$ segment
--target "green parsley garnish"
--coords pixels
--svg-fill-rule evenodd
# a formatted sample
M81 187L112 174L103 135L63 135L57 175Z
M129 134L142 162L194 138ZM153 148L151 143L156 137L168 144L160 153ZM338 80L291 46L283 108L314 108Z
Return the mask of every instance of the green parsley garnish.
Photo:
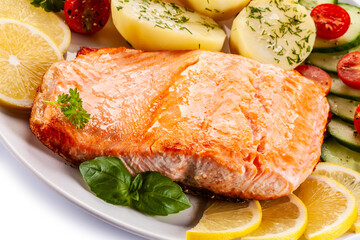
M45 101L44 99L44 102L48 103L56 107L59 107L66 118L68 120L77 128L75 129L82 129L85 125L85 124L89 122L90 118L90 116L84 108L83 110L82 101L79 94L76 87L75 89L71 89L69 90L69 94L65 94L65 93L59 95L57 101Z
M32 5L36 7L40 7L44 9L47 12L58 12L64 9L64 4L65 0L32 0L31 3Z

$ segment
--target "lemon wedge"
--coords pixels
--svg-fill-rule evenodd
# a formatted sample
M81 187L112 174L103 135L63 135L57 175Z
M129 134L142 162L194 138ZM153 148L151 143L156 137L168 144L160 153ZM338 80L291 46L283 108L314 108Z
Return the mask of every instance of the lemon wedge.
M0 18L0 72L5 73L0 75L0 103L14 108L27 109L31 107L37 88L41 84L42 76L51 64L62 59L62 54L56 45L46 34L34 27L26 23L16 20Z
M307 209L303 203L299 198L292 194L278 199L265 201L260 201L261 206L263 215L261 224L258 229L246 236L241 239L243 240L285 240L283 239L290 240L297 239L302 236L306 228L307 224Z
M192 229L186 232L186 239L191 240L215 240L220 239L224 240L228 239L232 239L244 236L253 231L260 225L262 214L260 203L255 200L237 203L217 201L213 203L210 207L206 209L199 223Z
M304 234L305 239L322 239L320 240L334 239L338 237L349 230L355 221L357 215L356 200L350 191L341 184L336 181L326 177L317 175L311 175L305 180L295 192L295 193L304 203L308 210L308 223L307 228Z
M318 175L323 175L333 179L344 185L354 196L356 200L357 206L358 211L356 220L354 224L354 229L356 233L360 233L360 173L355 171L351 169L340 165L329 163L322 162L317 165L316 169L313 174Z
M37 8L31 5L31 1L27 0L0 0L0 17L20 20L28 23L32 25L46 33L56 44L59 48L62 53L65 53L70 44L71 38L71 33L69 27L65 24L63 20L55 14L51 12L47 12L41 8Z

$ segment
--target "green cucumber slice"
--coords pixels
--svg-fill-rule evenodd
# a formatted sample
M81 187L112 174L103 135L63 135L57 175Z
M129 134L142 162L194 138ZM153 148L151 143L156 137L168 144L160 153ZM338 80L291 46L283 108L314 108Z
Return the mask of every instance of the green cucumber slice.
M347 32L342 36L336 39L330 40L320 38L316 38L314 46L313 52L334 52L345 51L349 49L354 48L360 44L360 8L355 6L343 3L339 3L338 5L345 9L349 14L351 19L351 23L349 28Z
M307 59L307 63L318 67L321 68L326 71L336 73L337 71L337 65L340 59L347 54L354 51L360 51L360 45L356 47L345 51L330 53L323 53L315 52L311 53Z
M357 171L360 171L360 153L353 151L337 142L334 138L330 137L325 140L325 141L322 146L322 151L321 158L323 161L342 165L350 168Z
M330 93L327 97L328 102L330 106L330 112L343 120L352 124L354 123L354 119L355 111L357 107L360 102L351 99L347 99L331 94Z
M299 0L298 3L300 4L310 11L316 6L321 4L328 3L336 4L339 2L336 0Z
M360 136L355 129L353 124L348 123L343 121L339 118L333 116L327 127L328 132L340 143L349 148L355 151L360 151Z
M360 90L354 89L344 84L340 78L336 75L334 74L330 74L330 75L332 79L332 83L331 87L330 92L331 93L338 96L346 98L355 100L360 101Z

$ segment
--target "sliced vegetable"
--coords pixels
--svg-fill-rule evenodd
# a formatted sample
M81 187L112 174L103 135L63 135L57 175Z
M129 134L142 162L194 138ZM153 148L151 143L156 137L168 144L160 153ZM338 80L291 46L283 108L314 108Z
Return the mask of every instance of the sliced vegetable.
M296 72L297 71L305 77L312 80L320 86L325 93L326 94L328 94L330 90L331 86L331 78L328 73L321 69L315 66L309 65L300 65L295 68Z
M339 143L332 137L328 137L323 144L322 147L321 159L326 162L328 162L342 165L350 168L357 171L360 171L360 153L352 150L344 146Z
M201 49L219 51L222 49L226 35L221 26L212 19L204 15L197 13L190 9L184 8L172 3L163 2L158 0L129 0L125 1L121 0L112 0L112 16L114 24L122 36L135 48L149 51L156 50L174 50Z
M350 26L347 32L342 36L338 38L329 40L318 37L315 42L313 52L336 52L348 50L357 46L360 45L360 8L356 6L351 5L342 3L337 4L347 11L350 16L351 22Z
M298 0L299 4L303 5L304 7L310 11L315 7L318 5L326 3L337 4L338 2L338 0Z
M317 36L326 39L335 39L340 37L344 35L349 28L350 24L350 17L346 10L339 6L335 4L322 4L315 7L311 12L311 16L315 23L317 31Z
M356 109L355 111L354 118L354 126L358 134L359 132L360 134L360 104L359 104Z
M216 20L222 20L227 19L234 16L242 10L251 0L213 0L209 1L189 0L183 0L182 2L188 7L194 10L212 18Z
M327 53L314 52L310 54L306 61L308 63L312 65L314 65L323 69L323 70L336 73L337 71L337 65L341 58L342 58L347 54L351 52L358 51L360 50L360 45L356 47L348 50L339 52Z
M345 121L352 124L354 121L354 117L355 111L360 102L351 99L347 99L331 94L330 93L327 97L328 102L330 106L330 109L331 113L335 115Z
M338 74L341 80L347 85L353 88L360 89L360 51L355 51L357 52L352 52L346 55L338 62L337 69Z
M107 22L109 18L110 14L110 0L65 0L64 11L66 21L71 29L76 32L84 34L88 34L97 32L103 28Z
M288 70L293 69L304 61L310 53L316 36L314 23L307 10L302 6L287 0L279 0L275 1L269 0L253 0L247 7L243 9L235 19L233 23L230 35L230 44L232 52L238 53L246 57L265 63L273 64Z
M345 146L355 151L360 151L360 137L356 130L355 131L354 125L343 121L337 117L333 116L330 122L327 126L327 128L330 134L339 142Z
M330 91L332 94L342 97L355 100L360 101L360 90L352 88L343 83L343 82L338 76L334 74L330 74L330 75L332 79L332 85Z

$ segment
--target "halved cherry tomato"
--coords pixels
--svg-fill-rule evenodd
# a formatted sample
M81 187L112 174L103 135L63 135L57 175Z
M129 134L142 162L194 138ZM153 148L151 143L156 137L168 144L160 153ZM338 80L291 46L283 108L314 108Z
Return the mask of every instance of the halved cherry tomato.
M348 29L350 25L351 21L350 17L346 10L339 6L334 4L321 4L317 6L312 10L310 14L314 21L316 26L317 32L317 36L326 39L335 39L345 34Z
M360 133L360 104L359 104L356 109L354 117L354 125L357 132Z
M356 51L347 54L338 62L337 67L337 72L342 81L347 85L353 88L360 89L360 51Z
M64 6L64 13L66 21L69 26L72 30L76 32L85 34L94 33L100 30L104 27L108 20L110 15L111 10L110 5L110 0L66 0Z
M315 66L309 65L300 65L295 68L296 72L297 71L305 77L311 80L312 80L320 86L327 96L328 92L329 93L331 86L332 81L330 76L328 73L321 69Z

